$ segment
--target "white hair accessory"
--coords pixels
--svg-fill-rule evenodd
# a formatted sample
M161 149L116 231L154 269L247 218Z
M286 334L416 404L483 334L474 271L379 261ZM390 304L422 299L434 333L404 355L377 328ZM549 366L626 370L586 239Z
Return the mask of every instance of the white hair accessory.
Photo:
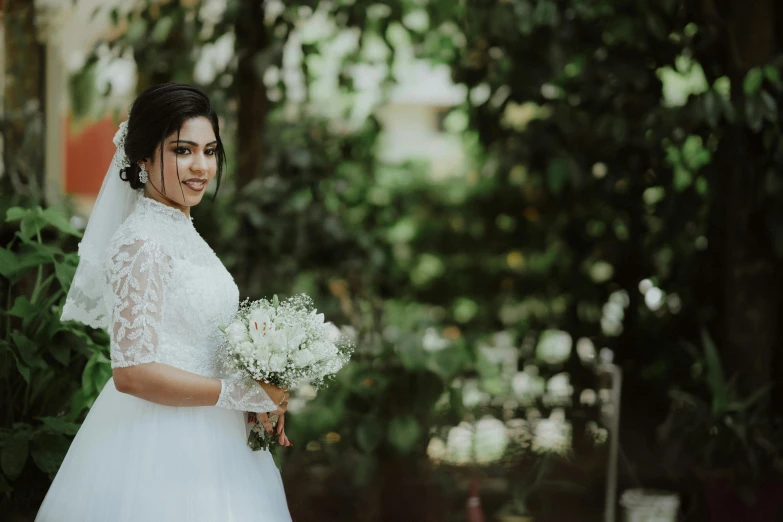
M128 122L127 120L121 123L118 130L113 138L113 142L117 148L117 152L114 157L114 159L119 169L131 167L131 163L124 150L128 129Z

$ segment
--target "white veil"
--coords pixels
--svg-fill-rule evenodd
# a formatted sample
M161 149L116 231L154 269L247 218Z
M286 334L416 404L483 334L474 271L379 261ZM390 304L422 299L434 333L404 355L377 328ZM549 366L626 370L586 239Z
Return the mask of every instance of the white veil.
M123 181L120 177L120 169L131 165L125 156L124 145L127 128L127 121L122 123L113 140L117 150L106 174L83 236L78 247L79 263L64 305L61 320L76 320L95 328L108 328L109 312L104 301L105 281L104 264L107 246L114 233L131 212L141 192L133 189L128 182Z

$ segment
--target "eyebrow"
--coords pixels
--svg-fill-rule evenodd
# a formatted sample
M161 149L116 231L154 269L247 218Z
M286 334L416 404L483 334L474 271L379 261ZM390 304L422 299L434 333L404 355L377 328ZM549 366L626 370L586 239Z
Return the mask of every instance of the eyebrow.
M194 142L187 140L181 140L174 139L169 142L169 144L180 143L188 144L194 146L198 146L198 144ZM215 141L208 142L205 146L213 145L217 145L217 140L213 140Z

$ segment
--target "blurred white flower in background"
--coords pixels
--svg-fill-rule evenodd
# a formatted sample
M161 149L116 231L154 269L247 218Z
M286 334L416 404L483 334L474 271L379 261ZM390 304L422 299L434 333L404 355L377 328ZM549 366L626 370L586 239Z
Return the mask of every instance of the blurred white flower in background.
M570 383L570 374L563 372L552 376L547 383L547 389L544 398L544 403L549 406L564 406L570 404L573 388Z
M549 418L539 420L535 425L532 446L533 451L540 454L552 453L561 455L565 455L569 453L571 449L572 435L572 427L569 421L565 420L565 412L561 409L554 409Z
M465 421L456 426L452 427L449 431L446 444L446 461L452 464L459 465L465 465L471 463L473 450L473 429L471 425Z
M579 357L582 362L586 364L590 363L594 361L596 357L596 350L594 345L592 341L588 338L580 338L577 342L576 346L576 350Z
M478 346L478 351L482 358L490 365L499 366L500 374L505 380L510 379L517 371L520 354L519 348L515 346L513 336L507 332L498 332L493 335L493 345L489 345L483 344Z
M597 422L593 421L589 421L586 426L586 430L590 438L595 445L601 445L605 443L608 439L608 431L606 428L599 426Z
M530 424L527 420L519 418L507 420L506 425L508 432L508 436L510 441L524 448L529 448L532 438L531 428Z
M466 379L462 386L463 405L467 408L473 408L480 405L488 404L491 399L490 395L480 389L479 382L475 379Z
M591 406L595 405L597 399L597 395L594 389L583 389L580 395L580 403L584 405Z
M500 420L490 416L485 416L475 424L475 439L474 443L475 451L475 459L478 464L488 464L500 460L505 452L509 442L509 437L505 424Z
M538 397L542 396L545 392L546 384L545 380L539 376L539 370L536 366L528 365L522 372L518 372L513 376L511 385L514 393L520 403L526 406L534 404Z
M218 75L226 70L227 66L234 57L234 44L235 38L233 33L229 32L221 36L212 43L208 43L202 46L198 54L198 58L195 65L193 75L196 82L205 85L213 82Z
M486 416L475 423L464 421L459 425L449 428L445 443L442 438L436 436L430 439L427 449L427 454L431 461L438 463L442 462L454 465L470 465L475 464L486 465L500 460L505 453L510 441L510 434L509 430L504 422L491 416Z
M436 352L444 349L448 347L450 343L450 341L442 336L436 328L430 327L426 329L426 330L422 340L422 345L425 351L430 352Z
M603 261L596 261L590 268L590 276L594 283L602 283L607 281L611 279L614 274L614 267L607 262Z
M554 365L561 364L569 358L571 351L573 342L571 336L565 331L552 329L543 331L540 336L536 350L536 357L540 360L548 364Z
M603 333L608 336L615 337L621 334L623 330L623 323L625 311L630 302L629 296L625 290L618 290L611 294L607 302L603 307L602 312L601 325Z
M430 441L427 448L427 455L433 462L438 463L447 459L447 447L445 441L438 437L433 437Z
M659 310L663 306L665 299L665 294L660 288L654 287L647 291L644 295L645 303L650 310L654 312Z

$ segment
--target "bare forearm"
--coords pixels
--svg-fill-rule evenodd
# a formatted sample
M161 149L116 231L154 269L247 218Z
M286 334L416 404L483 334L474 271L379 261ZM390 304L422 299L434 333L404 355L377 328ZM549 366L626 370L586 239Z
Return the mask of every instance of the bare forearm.
M153 362L134 366L113 369L113 374L116 388L121 392L159 404L173 406L212 406L216 404L221 392L221 383L219 379L202 376L165 364Z

